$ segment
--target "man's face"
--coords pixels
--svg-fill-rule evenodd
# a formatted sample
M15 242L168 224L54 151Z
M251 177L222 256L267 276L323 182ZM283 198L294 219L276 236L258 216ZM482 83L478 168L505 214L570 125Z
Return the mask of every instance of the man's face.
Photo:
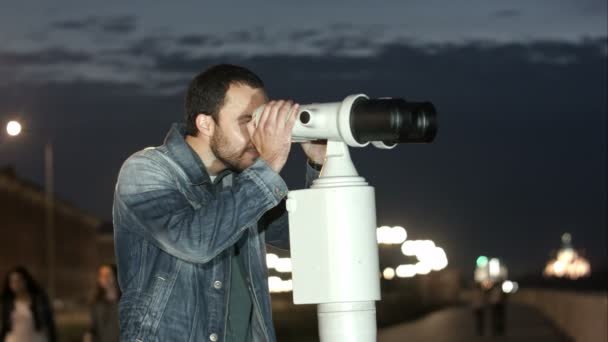
M248 127L252 119L252 114L255 109L267 102L266 94L263 89L255 89L246 85L238 84L232 84L229 88L226 94L224 104L220 111L213 135L211 139L211 149L217 159L224 163L226 167L235 171L240 172L252 165L260 155L251 143L250 138L250 130Z

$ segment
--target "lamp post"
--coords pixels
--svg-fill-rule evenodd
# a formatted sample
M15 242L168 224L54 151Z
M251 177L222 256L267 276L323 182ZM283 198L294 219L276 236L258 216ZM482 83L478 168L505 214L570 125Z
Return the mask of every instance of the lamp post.
M45 231L47 239L47 246L46 250L47 254L47 278L48 294L51 299L55 298L55 279L56 275L55 244L54 213L53 180L53 171L54 167L53 162L53 146L51 141L48 141L45 145L44 153L45 171ZM22 127L20 123L16 121L11 121L6 125L6 130L9 136L17 136L22 132Z

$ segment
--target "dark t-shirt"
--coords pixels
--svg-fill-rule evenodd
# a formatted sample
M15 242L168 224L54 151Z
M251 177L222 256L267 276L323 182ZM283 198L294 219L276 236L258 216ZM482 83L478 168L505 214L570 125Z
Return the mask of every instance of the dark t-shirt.
M244 234L239 241L233 248L233 254L231 258L231 273L230 290L228 310L228 318L226 336L226 341L231 342L243 342L251 340L250 330L252 313L252 303L245 279L244 270L246 269L244 266L245 257L240 252L240 247L246 242L247 234Z
M232 247L231 256L231 274L229 294L229 301L227 309L226 338L226 342L245 342L251 340L251 331L252 303L247 284L245 280L245 256L240 251L247 240L247 233L246 231L236 244ZM195 159L201 168L203 172L207 173L204 164L196 152L188 145ZM222 183L216 185L219 192L227 183L231 183L232 174L222 178ZM215 176L210 176L211 180L215 183Z

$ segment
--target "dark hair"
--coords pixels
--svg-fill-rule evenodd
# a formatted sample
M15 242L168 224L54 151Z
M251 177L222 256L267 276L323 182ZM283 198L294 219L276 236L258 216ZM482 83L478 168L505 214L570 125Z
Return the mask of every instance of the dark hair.
M30 308L33 318L35 330L40 332L43 328L47 328L49 337L49 341L56 341L54 321L52 315L52 310L48 299L46 295L36 282L29 272L24 267L18 266L8 272L5 277L2 290L0 302L1 302L0 341L3 341L5 337L12 328L11 313L14 311L16 295L10 287L10 275L16 273L21 276L25 284L26 289L31 299L31 304Z
M191 81L187 90L185 98L185 111L186 135L196 136L198 133L195 122L197 115L203 113L212 116L217 124L220 110L224 104L226 92L232 84L244 84L256 89L265 87L261 79L251 71L243 67L229 64L220 64L211 67L198 75Z
M106 301L106 291L97 281L94 294L92 299L93 303L102 301ZM98 267L98 272L102 267L106 267L110 268L114 277L115 285L117 293L117 298L121 298L121 292L118 283L117 268L115 264L103 264Z

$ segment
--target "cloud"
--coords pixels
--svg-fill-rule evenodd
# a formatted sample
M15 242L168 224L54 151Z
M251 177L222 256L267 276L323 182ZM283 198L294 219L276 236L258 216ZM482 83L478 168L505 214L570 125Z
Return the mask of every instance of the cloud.
M511 9L506 9L502 10L499 10L492 13L491 16L492 18L505 19L510 19L514 18L521 17L523 13L521 10Z
M117 50L135 56L153 56L162 53L170 47L170 43L174 40L172 38L162 35L151 35L131 41L127 42L127 47Z
M133 32L136 28L136 24L135 17L130 15L125 16L111 17L102 19L100 23L100 27L104 32L118 34L125 34Z
M61 64L66 66L88 62L92 60L92 56L88 53L83 51L76 51L61 47L52 47L26 52L2 51L0 49L0 64L5 67L16 68L32 65L45 66Z
M85 31L97 33L117 35L128 34L134 32L136 28L136 18L132 15L124 15L120 16L111 16L107 17L95 16L91 16L80 19L72 19L56 21L51 23L51 27L55 29L70 31Z
M318 36L319 36L323 33L321 31L314 29L306 29L302 30L297 30L290 32L288 36L291 41L299 41L309 39Z
M284 32L279 36L267 34L262 28L246 31L237 31L217 34L203 33L176 35L161 33L122 40L118 47L93 49L86 51L75 51L58 47L22 52L0 51L0 60L3 64L5 74L7 68L18 67L22 78L33 78L48 77L53 80L87 79L101 81L133 82L143 84L149 90L164 93L180 90L179 82L187 79L210 64L220 63L226 60L239 61L267 61L276 59L308 64L323 61L316 71L309 73L317 78L353 80L363 79L371 75L398 74L379 66L371 67L368 62L377 60L394 61L394 69L408 69L413 65L433 70L444 67L445 63L468 65L472 63L481 66L504 60L510 63L518 62L522 67L534 67L538 65L561 66L578 63L585 60L606 58L607 37L588 39L578 42L556 41L539 41L511 43L502 43L494 41L471 41L459 43L439 44L414 42L398 37L380 39L374 30L355 30L347 26L338 26L345 30L342 34L315 29ZM285 75L297 78L307 78L308 69L298 66L285 71ZM361 65L356 73L352 71L354 65ZM501 68L497 62L494 67ZM18 74L10 78L19 78Z
M177 39L178 44L184 46L205 46L203 45L212 46L219 46L223 44L223 41L219 37L210 35L198 34L188 34L182 36Z

